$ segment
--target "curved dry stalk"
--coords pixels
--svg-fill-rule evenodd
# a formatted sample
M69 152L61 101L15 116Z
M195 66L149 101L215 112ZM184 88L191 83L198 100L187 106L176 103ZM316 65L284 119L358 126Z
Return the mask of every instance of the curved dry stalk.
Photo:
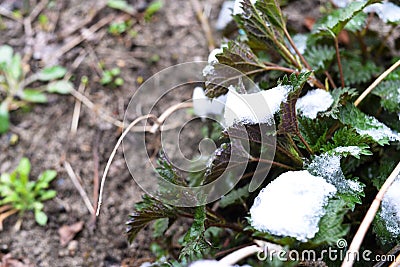
M383 185L376 196L369 209L357 231L351 243L345 259L340 267L350 267L354 265L355 257L358 253L363 240L379 208L383 198L385 194L400 172L400 161L392 172Z
M139 117L132 122L130 124L121 135L116 144L109 158L104 171L101 182L99 197L98 201L97 206L96 216L100 215L99 214L102 202L102 198L106 177L107 175L113 159L114 158L117 151L117 150L125 137L131 129L134 126L141 121L147 119L152 118L156 118L154 115L150 114L146 115L144 115Z
M355 106L358 106L363 99L384 79L393 71L398 67L400 66L400 60L396 61L391 67L384 72L367 88L357 99L354 103Z
M0 207L0 231L4 230L3 229L3 221L10 216L18 212L18 210L14 208L13 209L10 205L7 205Z
M154 134L164 121L175 111L180 109L193 107L193 102L186 102L184 103L179 103L174 105L170 107L165 111L163 112L159 118L152 114L144 115L139 117L132 122L128 126L121 135L116 144L109 158L101 180L100 191L97 206L96 216L100 215L99 214L102 202L102 198L106 177L113 159L115 156L117 150L125 137L136 124L145 119L153 118L155 121L155 123L149 131Z

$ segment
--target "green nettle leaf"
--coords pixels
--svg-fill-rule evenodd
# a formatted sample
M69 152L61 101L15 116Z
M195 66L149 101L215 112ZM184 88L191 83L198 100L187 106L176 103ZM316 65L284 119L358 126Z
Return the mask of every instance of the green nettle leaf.
M47 85L47 91L51 93L65 94L69 94L73 89L73 86L71 82L63 80L59 81L56 81L52 82Z
M177 185L181 185L184 186L185 182L182 177L169 161L164 153L160 153L160 157L158 160L158 166L156 169L157 173L165 180Z
M308 71L304 71L306 72L301 72L298 76L293 73L289 77L285 76L282 80L281 85L287 85L292 87L292 89L289 93L286 102L281 103L281 121L278 127L278 133L283 134L293 134L297 135L300 134L297 118L296 111L296 103L300 95L302 89L307 80L310 76L312 72Z
M21 99L29 102L36 103L45 103L49 100L47 100L47 96L43 93L34 89L24 89L22 92L21 96L20 94Z
M314 120L303 116L298 118L300 132L313 151L317 152L321 150L321 147L326 143L328 132L331 126L332 126L332 122L327 120Z
M244 13L240 15L236 15L236 20L241 28L244 30L249 39L248 45L252 48L264 48L274 47L277 51L287 63L292 64L293 58L286 45L285 40L284 30L286 30L286 24L279 5L276 0L269 0L257 1L254 6L249 0L244 0L242 3Z
M46 214L42 211L37 209L35 209L34 216L35 214L35 219L38 224L43 226L47 224L48 218Z
M361 30L365 27L366 23L367 15L365 12L360 12L356 15L348 22L344 28L346 30L352 32L356 32Z
M61 78L66 74L67 70L64 68L60 66L52 66L54 67L49 67L42 70L38 73L37 74L37 79L41 81L49 81Z
M132 243L139 231L152 221L162 218L168 218L171 220L175 220L177 216L177 211L173 208L167 205L165 205L161 202L150 197L145 195L143 198L143 201L137 204L134 212L130 214L130 220L126 223L128 227L127 229L128 239L129 242Z
M165 232L168 228L170 224L169 223L169 219L167 218L162 218L155 220L155 221L153 225L153 237L158 238L156 237L161 237L163 236Z
M381 72L381 68L376 65L373 61L368 61L363 64L362 58L357 55L347 53L343 53L342 64L345 82L346 84L355 85L363 83L369 82L373 77ZM337 65L333 67L338 76L339 72Z
M374 94L380 97L381 99L380 103L387 111L392 112L400 112L400 86L399 81L389 80L391 81L385 81L379 84L372 92L372 94Z
M373 154L369 150L369 144L371 143L371 139L367 136L363 136L358 134L354 128L344 127L337 130L330 141L321 146L321 152L327 152L339 147L359 147L360 151L359 155L369 155ZM350 155L344 151L342 155L348 156L346 155Z
M378 1L372 0L367 1L354 1L350 3L344 8L338 9L324 17L315 24L313 28L313 35L320 36L326 35L330 36L332 35L337 36L347 24L367 6ZM357 18L358 21L361 18ZM354 24L352 27L354 28Z
M222 197L219 203L220 208L224 208L230 205L237 204L245 201L249 195L249 191L248 186L244 186L244 187L238 189L234 189L226 195Z
M195 209L194 221L193 221L192 225L184 236L183 245L184 246L180 253L179 259L189 258L187 259L192 260L203 258L203 253L207 251L211 246L204 238L205 229L206 211L205 206L200 206Z
M323 112L321 115L326 117L330 117L334 119L338 119L338 115L340 112L340 107L342 107L346 102L350 100L354 97L358 95L357 89L346 87L344 88L337 88L333 90L330 92L334 100L331 106L328 111Z
M9 128L9 116L8 105L6 101L5 101L0 104L0 134L7 132Z
M326 69L328 65L332 62L334 58L336 53L334 48L326 45L319 45L317 46L313 46L309 48L305 51L304 56L308 62L314 70L322 70Z
M344 216L349 210L348 204L344 200L340 199L331 199L325 208L326 212L319 222L319 230L315 236L309 243L321 245L323 244L328 245L335 245L337 241L345 236L348 232L350 228L349 226L343 224Z

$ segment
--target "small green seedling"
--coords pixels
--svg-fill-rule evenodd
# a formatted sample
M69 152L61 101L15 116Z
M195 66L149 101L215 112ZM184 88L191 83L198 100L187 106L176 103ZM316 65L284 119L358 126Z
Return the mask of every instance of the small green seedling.
M24 157L22 158L17 167L12 173L3 173L0 177L0 206L11 205L14 210L19 212L20 218L27 211L34 211L35 219L39 225L46 225L48 219L47 215L43 212L44 201L54 198L56 195L56 191L48 189L50 182L56 178L57 173L53 170L47 170L40 174L36 181L30 181L29 177L31 166L29 159Z
M54 66L45 68L38 72L27 76L28 72L24 69L20 54L14 52L12 48L7 45L0 46L0 134L7 132L9 128L9 111L18 109L25 106L29 103L47 103L47 96L45 92L51 93L68 94L73 88L72 84L68 81L64 80L56 80L65 76L67 71L65 68L58 66ZM33 88L29 86L36 82L41 82L43 85Z
M110 85L118 87L123 85L124 84L124 80L120 77L119 76L121 72L119 68L113 68L109 70L105 70L101 79L100 82L103 85Z
M144 16L145 21L150 21L154 14L158 12L163 6L163 2L161 0L158 0L154 1L147 7L145 11Z

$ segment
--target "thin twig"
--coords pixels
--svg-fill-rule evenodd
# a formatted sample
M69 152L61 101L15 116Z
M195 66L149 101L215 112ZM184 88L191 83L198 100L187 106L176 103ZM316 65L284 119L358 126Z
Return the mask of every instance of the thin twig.
M200 2L197 0L191 0L191 3L199 21L200 21L201 25L202 28L205 34L208 44L209 51L213 50L215 48L215 44L210 26L208 22L208 20L202 9Z
M110 16L105 17L100 20L86 31L85 30L85 34L81 34L75 37L69 42L63 45L53 56L54 58L58 58L85 40L89 38L97 31L115 19L115 15L113 14L108 15Z
M94 164L93 169L93 201L95 205L94 209L97 210L98 201L99 195L99 162L98 147L100 139L100 133L98 132L94 140L93 145L93 160ZM93 212L92 217L89 226L93 229L95 228L96 224L97 216Z
M384 72L367 88L357 99L354 103L355 106L358 106L363 99L383 80L393 71L398 67L400 66L400 60L396 61L391 67Z
M396 267L400 266L400 254L398 255L397 256L394 262L393 262L388 266L391 267Z
M334 37L334 41L335 45L336 54L338 65L340 75L341 83L341 87L344 88L345 86L343 71L340 55L339 48L338 38Z
M92 215L95 211L94 208L89 199L85 191L80 183L79 183L77 175L76 175L68 161L64 161L64 167L67 172L67 173L71 179L71 180L81 196L87 208Z
M114 158L118 148L125 137L129 132L131 128L141 121L150 118L157 119L154 115L150 114L148 114L139 117L132 122L130 124L121 135L116 144L109 158L104 171L101 181L99 197L98 201L97 206L96 216L98 216L101 208L103 192L105 181L110 167L113 159Z
M0 231L4 230L3 229L3 221L10 216L16 213L17 211L18 213L18 210L13 208L8 209L7 211L0 213ZM9 207L8 205L7 207Z
M328 71L325 71L325 74L328 79L329 82L334 89L338 88L337 87L334 81Z
M286 165L282 163L277 162L270 160L259 158L252 158L249 160L253 161L266 163L270 164L274 166L280 167L288 170L296 170L293 167Z
M225 266L232 265L233 265L243 259L254 254L259 253L263 251L258 245L251 245L237 250L221 259L219 262L222 265L227 265Z
M74 136L77 132L79 121L81 105L81 100L80 102L77 98L76 100L71 123L71 132ZM83 94L85 89L85 83L83 82L81 82L79 86L78 91L79 93Z
M193 103L191 102L185 102L183 103L179 103L174 105L170 107L166 110L164 112L158 119L156 124L153 125L150 131L150 133L155 133L163 122L164 122L166 118L168 118L171 114L177 110L186 108L190 108L193 107Z
M99 108L92 102L83 94L74 89L72 89L71 92L72 95L97 114L106 121L113 124L118 127L123 129L124 123L114 118L107 114Z
M349 267L353 266L355 260L355 256L358 252L365 236L379 208L383 198L388 189L398 176L400 172L400 161L396 167L387 179L379 191L376 196L359 227L351 243L347 253L346 257L341 266L344 267Z
M17 17L13 15L13 13L3 7L0 7L0 16L6 17L17 22L21 24L23 24L23 20L22 19Z
M302 62L306 67L307 69L312 70L311 66L309 64L302 54L300 52L294 42L286 28L285 26L284 29L284 33L293 49L294 49L296 53L299 57Z

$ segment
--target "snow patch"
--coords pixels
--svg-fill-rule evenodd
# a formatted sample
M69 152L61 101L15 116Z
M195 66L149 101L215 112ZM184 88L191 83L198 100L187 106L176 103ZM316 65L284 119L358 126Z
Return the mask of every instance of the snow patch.
M196 87L193 92L193 97L192 95L194 113L198 116L202 118L206 118L207 115L221 115L223 111L225 105L226 99L226 95L222 95L216 98L211 99L206 96L204 91L202 87Z
M390 2L385 1L382 3L376 3L369 6L364 9L364 12L368 13L372 12L376 13L381 20L386 23L389 22L396 22L400 21L400 7Z
M242 8L242 4L243 0L235 0L234 6L233 9L233 13L231 14L235 15L239 14L243 14L244 12ZM257 0L251 0L249 1L253 4L255 4Z
M324 90L318 89L309 91L304 97L299 98L296 104L296 109L304 116L308 118L315 119L318 113L325 111L331 106L334 100L330 93Z
M250 210L252 226L257 230L280 236L288 236L293 237L300 241L304 242L314 237L319 230L318 224L321 218L326 212L324 208L328 202L329 198L335 194L337 190L332 184L326 182L324 178L310 174L307 170L301 171L290 171L282 174L261 191L255 200L253 205Z
M362 129L356 128L356 131L361 135L367 135L371 137L374 140L378 142L387 138L390 141L400 141L400 134L399 134L392 130L384 124L380 122L375 118L370 116L368 116L368 126L370 126L370 129Z
M385 221L386 227L389 232L395 236L400 235L400 174L390 187L384 196L382 201L381 214L381 218Z
M360 192L363 190L361 185L358 182L346 179L340 165L340 161L341 157L340 155L332 155L325 153L315 157L311 163L307 166L309 171L313 174L325 178L327 182L331 183L337 188L339 192L347 192L351 191Z
M236 123L247 124L267 123L272 125L273 121L273 115L279 111L282 102L286 101L288 93L293 88L290 86L278 86L274 88L250 94L241 94L237 93L233 86L230 86L226 101L224 116L226 127L229 127Z
M334 149L333 150L334 153L342 154L344 153L348 153L353 156L356 157L360 155L362 151L362 149L360 147L356 146L347 146L345 147L338 147Z

